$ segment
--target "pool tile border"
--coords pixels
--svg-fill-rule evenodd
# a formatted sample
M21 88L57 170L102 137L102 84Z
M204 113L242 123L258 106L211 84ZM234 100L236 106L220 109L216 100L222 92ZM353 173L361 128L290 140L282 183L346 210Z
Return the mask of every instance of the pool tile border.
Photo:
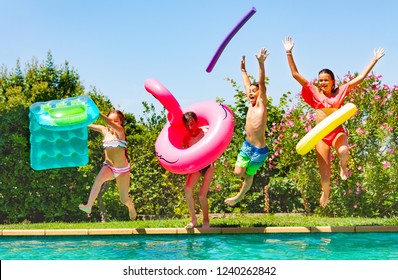
M99 229L54 229L32 230L0 230L0 236L57 236L80 235L119 235L150 234L236 234L261 233L265 234L270 233L320 233L343 232L349 232L353 233L358 232L398 232L398 226L314 226L310 227L250 227L246 228L236 227L214 227L206 229L198 228L191 229L179 228L121 228Z
M357 232L370 232L368 231L375 232L398 232L398 226L357 226L356 229Z

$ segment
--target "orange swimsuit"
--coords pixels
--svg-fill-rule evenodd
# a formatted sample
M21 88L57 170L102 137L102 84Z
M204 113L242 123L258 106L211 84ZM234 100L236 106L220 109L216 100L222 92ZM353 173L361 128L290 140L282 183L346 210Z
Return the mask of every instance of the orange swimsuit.
M319 93L315 85L311 82L307 82L303 87L301 93L303 98L309 106L315 109L332 108L339 108L343 105L344 99L348 93L349 84L347 83L339 86L338 91L332 97L328 97L324 95ZM322 139L327 145L332 146L334 140L338 134L342 133L346 133L344 127L340 125L334 130Z

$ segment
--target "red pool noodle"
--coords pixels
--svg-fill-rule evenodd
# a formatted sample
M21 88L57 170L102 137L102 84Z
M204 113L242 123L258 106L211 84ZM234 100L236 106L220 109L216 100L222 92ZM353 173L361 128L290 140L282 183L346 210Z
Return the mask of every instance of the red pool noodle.
M256 12L256 8L252 7L251 9L238 23L231 31L224 40L219 47L213 57L208 66L206 70L209 74L211 72L219 58L224 49L233 37L240 29Z

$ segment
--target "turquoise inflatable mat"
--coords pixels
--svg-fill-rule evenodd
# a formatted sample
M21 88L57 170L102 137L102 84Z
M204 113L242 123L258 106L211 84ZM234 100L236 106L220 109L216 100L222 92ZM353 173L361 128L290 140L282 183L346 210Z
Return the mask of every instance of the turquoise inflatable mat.
M30 163L32 168L36 170L42 170L56 168L74 167L86 165L88 162L88 125L94 122L99 117L99 111L97 107L90 97L86 95L57 100L45 102L38 102L31 105L29 113L30 125L30 141L31 145L30 156Z

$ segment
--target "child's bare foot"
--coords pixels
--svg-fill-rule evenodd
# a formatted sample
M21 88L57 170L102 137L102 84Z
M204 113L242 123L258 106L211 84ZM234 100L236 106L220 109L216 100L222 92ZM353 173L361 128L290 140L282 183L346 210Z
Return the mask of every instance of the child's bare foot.
M324 193L326 192L322 192L322 194L320 198L320 205L325 208L329 202L328 195Z
M189 230L187 229L192 229L196 227L197 227L197 223L195 222L192 222L188 223L185 227L185 229Z
M340 166L340 175L342 180L347 180L348 174L347 167L344 167Z
M204 221L201 228L203 229L207 229L210 228L210 225L208 221L206 222Z
M234 206L238 203L244 198L242 197L235 196L233 197L227 199L226 198L224 202L230 206Z
M134 206L133 206L129 208L129 214L130 220L135 220L137 217L137 213Z
M79 209L83 211L88 214L91 214L91 207L85 206L87 205L80 204L79 207Z

